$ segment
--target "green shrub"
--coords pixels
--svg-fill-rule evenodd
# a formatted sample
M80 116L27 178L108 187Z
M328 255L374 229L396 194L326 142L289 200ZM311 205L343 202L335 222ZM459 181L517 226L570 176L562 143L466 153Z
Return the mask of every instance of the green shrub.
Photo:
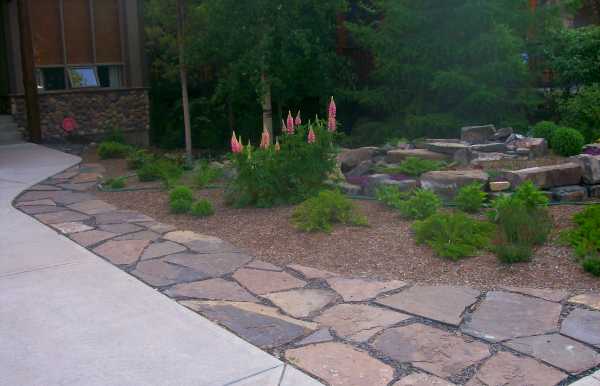
M381 202L389 206L394 208L399 209L400 203L410 198L411 194L410 192L402 192L396 187L392 185L379 185L376 190L376 199Z
M582 265L585 271L595 276L600 277L600 258L595 257L597 258L587 258L583 260Z
M406 174L410 176L419 176L427 172L432 171L439 170L445 167L445 163L443 162L423 159L415 157L408 157L399 165L398 170L402 173Z
M104 185L108 187L109 189L114 190L123 189L126 185L126 183L127 177L123 176L119 177L111 178L104 182Z
M422 220L434 214L443 205L441 200L433 191L422 189L416 189L408 199L397 202L394 206L398 209L403 217L412 220Z
M185 186L177 186L170 191L169 196L170 201L184 200L193 201L193 198L194 199L192 190L189 187Z
M437 213L421 221L416 221L413 225L417 243L422 244L426 244L432 248L439 256L448 258L455 261L468 256L472 256L479 250L487 246L494 228L490 223L473 219L462 213L459 212L455 213Z
M585 138L580 132L572 128L560 127L554 133L550 141L552 149L558 154L566 157L580 154L585 143Z
M192 201L181 199L176 199L178 200L170 201L170 208L172 213L177 214L181 214L188 213L191 209L192 205Z
M594 258L600 258L600 205L594 205L588 207L581 212L576 214L573 218L576 227L571 230L567 231L567 239L572 247L574 248L578 257L583 258L593 257Z
M586 142L591 142L600 135L600 104L597 102L600 101L600 84L596 83L591 85L587 85L581 88L575 95L564 98L559 102L559 108L563 123L568 126L577 129L584 137ZM593 72L598 73L597 69Z
M115 142L125 144L125 137L122 130L116 127L109 125L105 125L103 128L104 131L109 133L105 136L104 141L112 142Z
M493 250L501 262L508 264L516 263L521 262L525 262L529 261L531 256L533 252L531 246L526 244L506 243L499 243L493 247Z
M173 161L165 159L160 159L158 160L154 160L146 163L137 171L138 179L143 182L162 180L167 188L169 188L177 184L183 173L183 171L181 167Z
M317 196L309 199L300 204L294 211L292 217L292 224L302 231L312 232L316 231L331 232L333 223L339 223L358 226L367 226L367 221L366 217L358 213L354 204L346 197L338 191L321 191Z
M514 194L514 198L523 202L527 208L544 207L548 205L549 199L545 193L540 190L531 181L527 181L518 187Z
M197 188L203 188L223 176L223 171L220 169L210 165L206 162L199 163L199 165L195 173L194 178L194 182Z
M161 172L160 167L157 162L149 162L144 164L141 168L137 170L137 175L139 180L143 182L158 181L161 177Z
M545 140L550 141L554 133L559 127L556 123L549 121L541 121L534 126L532 131L533 137L547 139Z
M100 143L98 147L97 152L98 156L102 159L111 159L122 158L126 157L130 150L130 146L126 145L122 143L110 141L105 141Z
M209 200L205 199L201 199L196 202L195 202L191 208L191 213L193 216L200 217L205 217L210 216L214 214L214 208L212 204Z
M127 167L132 170L138 170L143 167L147 163L152 161L152 157L147 150L143 149L135 149L131 150L127 157Z
M482 207L487 197L487 193L484 193L482 184L476 182L460 188L455 198L455 202L458 208L463 211L469 213L477 213Z

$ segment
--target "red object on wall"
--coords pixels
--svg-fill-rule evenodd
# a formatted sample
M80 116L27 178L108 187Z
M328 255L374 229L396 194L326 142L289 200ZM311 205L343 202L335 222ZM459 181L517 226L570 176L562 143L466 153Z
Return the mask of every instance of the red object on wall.
M76 121L73 117L65 117L62 123L62 126L63 130L67 133L71 133L77 129L78 129L78 125Z

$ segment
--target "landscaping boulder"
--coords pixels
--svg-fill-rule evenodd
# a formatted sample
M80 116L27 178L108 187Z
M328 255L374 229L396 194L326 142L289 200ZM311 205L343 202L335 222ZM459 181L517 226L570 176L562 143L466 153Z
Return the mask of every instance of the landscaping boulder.
M340 162L342 171L347 172L358 166L362 162L370 159L380 150L376 147L361 147L363 148L351 149L342 151L338 156L338 161Z
M489 183L490 190L493 192L497 192L506 191L510 189L511 185L511 183L507 181L494 181Z
M600 199L600 185L592 185L587 187L588 189L588 197L595 199Z
M527 181L531 181L537 186L542 189L573 185L579 184L582 178L583 172L581 166L577 163L570 162L564 164L535 167L512 171L506 171L503 176L513 185L511 186L516 187Z
M358 165L346 173L346 176L356 177L357 176L363 176L369 174L369 173L372 169L375 163L371 160L367 160L362 162Z
M436 160L440 161L449 159L447 155L440 153L433 152L425 149L397 149L389 151L388 152L385 160L387 163L394 164L400 163L409 157L413 157L423 159L432 160Z
M432 142L424 144L426 149L433 152L445 154L449 156L453 157L455 153L461 150L468 149L469 145L465 143L440 142L439 142Z
M343 193L348 195L355 196L359 195L362 193L362 189L360 186L351 184L346 182L342 182L340 183L334 184L333 186L338 189Z
M542 138L534 138L527 137L523 138L518 138L508 144L508 149L527 149L530 156L535 158L536 157L542 157L548 154L548 144L546 139Z
M578 202L586 200L588 196L588 192L585 186L575 185L573 186L568 186L556 188L551 189L553 199L557 201Z
M583 172L583 181L587 184L600 184L600 156L595 156L586 154L582 154L572 158L573 161L579 163L582 168Z
M473 126L463 127L461 130L461 140L473 144L482 144L487 142L489 138L493 137L496 132L494 125L486 125L482 126Z
M490 140L495 141L504 141L511 136L514 132L513 128L512 127L508 127L506 128L502 128L497 130L491 138L489 138Z
M495 143L491 143L472 145L470 149L473 151L481 152L486 153L502 153L508 150L506 144L501 142L493 142Z
M452 198L461 187L468 185L474 182L478 182L485 186L490 176L482 170L459 170L457 171L436 171L425 173L421 178L421 186L422 188L431 190L440 195L446 198Z
M471 150L469 149L471 148L467 148L457 151L453 156L453 160L454 162L459 164L460 165L468 165L472 160L475 156Z
M369 178L363 189L362 193L366 196L375 197L377 188L381 186L392 186L396 187L399 191L409 191L417 188L418 184L416 180L402 180L400 181L392 179L389 175L383 174L377 174L375 175L369 176Z
M470 164L477 166L483 166L487 164L496 162L508 159L515 159L517 155L513 155L504 153L498 153L494 152L490 153L471 151Z

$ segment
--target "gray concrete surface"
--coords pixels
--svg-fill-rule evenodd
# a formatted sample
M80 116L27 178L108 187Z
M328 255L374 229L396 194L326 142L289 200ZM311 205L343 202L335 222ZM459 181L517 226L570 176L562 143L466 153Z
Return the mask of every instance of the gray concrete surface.
M31 218L13 209L10 201L24 189L79 162L79 158L31 144L0 146L0 385L207 385L313 386L321 384L289 366L284 373L285 364L169 299Z

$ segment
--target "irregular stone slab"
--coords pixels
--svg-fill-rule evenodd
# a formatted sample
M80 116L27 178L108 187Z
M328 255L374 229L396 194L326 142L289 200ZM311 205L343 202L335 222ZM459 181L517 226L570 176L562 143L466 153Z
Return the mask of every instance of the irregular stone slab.
M421 184L422 188L434 191L436 193L445 197L450 198L454 196L461 187L474 183L479 183L485 186L489 178L488 174L481 170L452 170L448 171L434 171L426 173L421 176Z
M376 147L362 147L362 148L343 150L338 156L338 160L341 166L342 172L346 172L352 170L361 163L372 158L379 149Z
M70 170L67 170L53 176L51 178L56 180L60 180L69 179L74 177L79 174L79 171L74 169Z
M88 220L89 216L76 212L68 210L64 210L62 211L39 214L35 216L38 220L45 224L53 224L71 222Z
M233 275L234 279L254 293L259 295L291 289L304 287L307 283L284 272L280 272L262 271L242 268Z
M423 149L397 149L388 151L385 160L387 163L394 164L400 163L410 157L422 159L431 160L443 161L449 159L448 155L441 153L437 153L429 150Z
M501 142L497 142L493 143L479 144L470 146L470 149L477 152L490 153L503 153L507 151L507 147L505 143Z
M535 167L513 171L506 171L503 176L511 183L513 187L517 187L527 181L531 181L538 187L544 189L563 186L576 185L580 183L583 174L580 165L576 163L565 163L565 164L545 166Z
M466 287L444 286L414 286L397 294L380 298L375 302L396 309L404 311L430 319L452 325L458 325L461 323L463 314L467 308L476 302L481 292L474 289Z
M588 186L588 196L591 198L596 198L596 199L600 198L600 185L595 185L591 186Z
M125 210L118 210L110 212L102 213L95 216L97 225L119 224L122 223L135 223L139 222L154 221L151 217L147 216L135 211Z
M87 183L94 182L98 181L102 179L101 175L97 173L80 173L69 180L72 182L77 184L82 183Z
M148 229L153 231L157 233L164 234L176 230L176 227L172 225L158 222L150 222L148 223L144 223L144 224Z
M86 183L71 183L59 184L58 186L64 189L69 190L81 192L87 191L96 186L98 182L90 182Z
M562 306L559 304L514 293L492 291L487 293L486 297L477 310L466 320L460 329L469 334L493 342L497 342L515 338L549 333L557 330Z
M203 235L203 239L199 239L184 243L188 248L197 253L219 253L236 252L240 252L240 249L229 243L216 237L208 236Z
M96 230L91 231L83 232L70 235L69 237L78 244L87 247L112 238L116 236L114 233Z
M373 298L382 293L398 289L407 286L407 283L398 280L384 282L380 281L375 281L359 278L349 278L337 277L335 278L326 279L329 286L342 296L343 300L348 302L353 301L364 301Z
M207 275L197 272L190 268L167 263L162 259L150 260L138 263L135 270L130 273L147 283L153 286L160 287L178 283L194 281L204 279Z
M178 253L183 252L187 249L183 246L169 241L159 242L153 243L149 245L141 256L141 260L146 260L161 257Z
M138 232L132 233L117 237L116 240L147 240L152 241L156 240L161 237L160 236L160 235L154 232L150 231L142 231Z
M245 268L250 268L262 270L276 271L280 271L284 270L282 268L272 264L262 261L258 260L254 260L246 265Z
M16 207L31 206L56 206L55 202L49 199L40 199L42 200L28 201L23 201L16 204Z
M519 352L532 356L561 369L574 374L580 373L596 366L600 363L600 355L593 350L582 344L559 334L551 334L532 337L520 338L506 342L505 345Z
M61 189L57 187L52 185L42 184L38 184L33 186L28 189L30 191L54 191L61 190Z
M367 175L373 170L375 163L371 160L367 160L362 162L355 167L345 173L346 177L355 177Z
M486 344L474 341L468 342L463 337L432 327L418 323L407 326L389 329L375 339L372 347L398 362L403 363L411 363L414 367L419 368L444 378L461 373L464 369L490 356L489 348Z
M488 139L493 138L496 133L495 125L483 125L481 126L469 126L461 128L461 140L473 144L479 144L487 142Z
M364 342L383 329L405 320L410 319L411 316L397 312L362 304L339 304L327 310L315 320L322 325L332 327L338 336L360 342Z
M251 260L252 258L244 254L236 253L199 254L183 253L166 257L164 261L182 266L188 267L204 275L204 278L216 277L231 273Z
M134 224L128 223L120 223L122 224L117 224L101 225L97 228L104 231L109 232L116 234L123 234L135 232L139 231L143 229L142 227Z
M68 223L53 224L52 227L60 231L61 233L66 234L70 234L87 231L94 229L94 228L79 222L66 222Z
M90 201L85 201L70 205L69 204L69 208L90 215L94 215L114 211L116 210L116 207L105 202L100 200L88 200Z
M236 283L218 278L195 282L179 284L164 292L171 297L184 298L191 298L213 300L248 302L256 302L259 300Z
M567 374L561 372L548 366L542 364L530 358L516 356L507 352L499 352L486 362L475 375L474 379L487 386L494 386L498 385L507 386L546 386L555 385L567 378Z
M459 143L437 142L433 142L429 143L425 143L425 149L438 153L449 155L450 157L454 157L454 154L462 150L468 149L469 145L465 143Z
M144 249L150 242L146 240L128 240L118 241L112 240L114 241L109 241L97 247L93 251L97 254L106 258L114 264L121 265L129 265L135 263L139 258Z
M413 373L403 378L399 381L393 384L393 386L456 386L440 378L426 374L420 373Z
M509 147L515 149L526 149L528 154L534 157L542 157L548 154L548 143L546 139L542 138L524 138L509 142Z
M82 193L67 191L57 191L53 192L50 192L51 194L50 198L57 203L63 205L68 205L80 202L89 200L94 199L93 195L86 193Z
M531 296L554 302L560 302L564 300L569 295L569 291L564 290L544 289L528 288L512 287L509 286L505 287L500 287L507 291L514 292Z
M314 325L287 317L280 314L273 308L251 303L220 302L210 301L205 302L193 301L183 301L181 304L203 314L210 319L225 326L247 341L262 348L271 348L280 346L290 342L304 335L314 329Z
M330 291L321 289L298 289L285 292L281 292L264 295L263 297L268 299L281 309L286 313L292 316L300 318L304 318L321 309L330 303L336 298L336 294Z
M295 344L296 347L312 344L327 342L332 341L333 337L330 332L328 328L323 328L313 333Z
M583 294L572 297L568 300L570 303L581 304L594 309L600 310L600 294L596 293L590 293L586 294Z
M203 235L190 231L174 231L168 233L163 236L164 239L179 243L184 244L197 240L209 240L211 237ZM211 238L215 240L221 240L217 238Z
M578 309L574 309L562 323L561 334L571 337L578 340L600 348L600 312Z
M594 184L600 184L600 156L595 156L587 154L583 154L571 158L580 165L583 171L583 181L587 184L593 185Z
M336 274L328 271L320 270L314 268L302 266L303 265L292 264L287 267L302 274L305 278L309 280L316 279L326 279L337 276Z
M17 208L23 212L31 215L47 213L52 213L57 212L64 211L64 208L56 206L23 206L21 207Z
M586 200L588 197L588 192L587 188L583 186L576 185L574 186L568 186L555 188L551 189L552 197L553 195L554 200L564 202L578 202Z
M509 190L511 186L510 182L506 181L495 181L489 183L490 190L493 192L497 192Z
M306 371L322 379L332 386L387 386L393 379L395 369L371 357L366 352L360 351L349 345L331 342L287 350L285 354L286 359Z

